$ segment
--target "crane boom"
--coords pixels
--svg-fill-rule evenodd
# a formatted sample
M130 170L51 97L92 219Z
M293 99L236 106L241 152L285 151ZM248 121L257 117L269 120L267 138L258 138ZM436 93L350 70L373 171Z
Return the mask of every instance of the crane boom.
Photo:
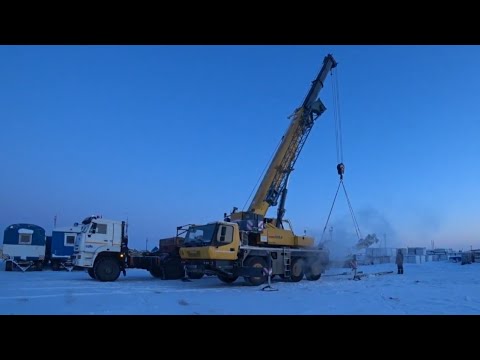
M311 130L315 121L326 109L322 102L317 98L320 91L323 87L324 80L330 71L337 66L337 63L330 53L324 59L322 68L314 81L301 107L297 108L291 118L291 122L260 184L248 210L258 215L265 216L270 206L276 206L281 193L285 190L288 178Z

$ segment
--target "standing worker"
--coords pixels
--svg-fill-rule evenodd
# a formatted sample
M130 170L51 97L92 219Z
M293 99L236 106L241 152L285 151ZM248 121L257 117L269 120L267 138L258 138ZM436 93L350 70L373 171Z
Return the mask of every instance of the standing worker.
M358 265L356 255L353 255L353 257L351 261L350 262L350 266L354 274L353 275L353 280L360 280L360 278L357 274Z
M400 248L399 250L398 248L396 258L396 263L398 270L398 274L403 274L403 265L404 257L402 252Z

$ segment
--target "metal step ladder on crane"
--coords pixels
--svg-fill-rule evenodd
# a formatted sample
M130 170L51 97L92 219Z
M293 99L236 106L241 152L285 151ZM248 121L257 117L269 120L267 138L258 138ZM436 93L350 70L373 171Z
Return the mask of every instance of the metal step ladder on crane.
M291 253L290 249L284 248L283 251L284 268L285 276L286 278L290 278L291 274Z

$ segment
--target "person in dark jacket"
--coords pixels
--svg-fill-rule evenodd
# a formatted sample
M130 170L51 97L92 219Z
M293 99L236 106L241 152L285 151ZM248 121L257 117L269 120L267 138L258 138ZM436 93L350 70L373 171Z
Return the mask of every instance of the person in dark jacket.
M396 263L398 270L398 274L403 274L403 265L404 257L402 252L400 248L399 250L398 248L396 258Z

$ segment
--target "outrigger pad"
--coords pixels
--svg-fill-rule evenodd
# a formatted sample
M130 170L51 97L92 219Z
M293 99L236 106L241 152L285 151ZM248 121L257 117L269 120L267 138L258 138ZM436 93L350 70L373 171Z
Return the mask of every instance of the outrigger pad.
M270 267L269 269L265 268L264 267L263 271L267 276L268 284L260 290L265 291L278 291L278 289L272 287L271 284L272 274L272 270Z
M264 287L260 290L265 291L278 291L278 289L274 288L269 285L268 285Z

